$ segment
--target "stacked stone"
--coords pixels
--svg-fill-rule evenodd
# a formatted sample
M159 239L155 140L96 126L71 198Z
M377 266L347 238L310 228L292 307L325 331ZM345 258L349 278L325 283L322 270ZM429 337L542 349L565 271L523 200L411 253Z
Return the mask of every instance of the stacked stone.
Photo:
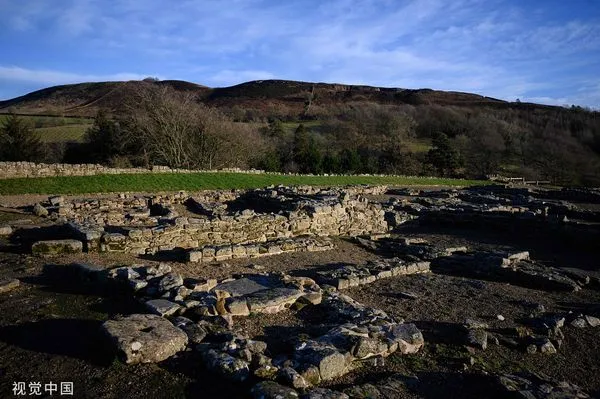
M206 246L191 251L187 253L187 261L192 262L204 263L231 259L248 258L254 258L272 255L297 252L313 252L330 250L336 248L330 239L319 237L306 237L308 238L280 239L259 244L240 244L216 246Z
M430 262L426 261L412 262L407 262L397 258L373 262L371 261L359 266L345 265L333 270L318 272L318 280L320 284L325 284L330 285L339 290L369 284L381 279L392 277L415 274L428 273L430 270Z
M371 203L364 198L352 199L344 198L332 205L315 202L297 204L297 209L291 212L271 213L257 213L247 210L233 214L213 214L209 217L177 217L156 227L135 228L127 227L127 233L120 236L108 235L105 242L119 241L119 245L108 245L101 248L108 251L121 251L140 254L171 250L177 247L186 248L196 248L209 246L259 243L304 235L319 236L328 236L370 234L387 232L388 226L384 217L385 213L378 204ZM225 248L222 255L227 259L229 250ZM206 249L207 257L214 256L209 254L210 249ZM237 247L241 254L243 248Z

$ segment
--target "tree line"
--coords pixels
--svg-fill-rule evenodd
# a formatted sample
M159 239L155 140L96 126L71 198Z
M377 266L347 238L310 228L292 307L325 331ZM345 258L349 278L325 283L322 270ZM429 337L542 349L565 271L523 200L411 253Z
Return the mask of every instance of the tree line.
M98 114L82 143L73 143L62 149L50 149L43 145L24 121L13 115L6 119L0 129L0 160L55 160L69 162L96 162L118 167L164 165L175 168L212 169L235 167L299 173L376 173L479 178L494 174L500 174L547 180L562 184L600 185L600 113L578 108L532 107L519 103L507 109L479 107L393 104L362 102L339 103L326 107L311 102L300 116L287 113L285 107L267 107L262 110L252 110L251 119L237 107L220 109L205 105L191 92L179 92L169 87L149 84L142 85L115 112Z

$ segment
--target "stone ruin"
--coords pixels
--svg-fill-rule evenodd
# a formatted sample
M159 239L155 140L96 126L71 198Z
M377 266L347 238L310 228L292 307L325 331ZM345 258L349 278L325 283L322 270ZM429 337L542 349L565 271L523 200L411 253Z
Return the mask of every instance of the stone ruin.
M187 260L201 262L275 254L286 252L330 249L331 243L320 238L330 236L353 236L386 232L388 228L383 207L359 195L324 190L313 193L311 188L297 189L281 187L270 189L228 193L205 193L198 196L189 196L185 193L150 197L122 195L117 198L66 201L63 197L51 197L46 204L35 204L33 212L63 225L63 236L81 241L86 252L122 252L136 254L152 254L179 249L188 250ZM364 188L365 192L372 193L378 190ZM49 251L63 251L58 247Z
M542 265L531 259L529 252L475 251L465 247L450 248L395 234L395 230L403 223L470 225L509 229L550 230L566 236L576 236L580 246L598 242L600 235L600 213L579 208L563 200L571 195L600 204L600 194L575 191L540 193L534 190L494 187L436 191L390 190L391 199L379 200L386 187L352 187L341 189L271 187L259 190L169 194L152 196L120 195L116 197L71 200L58 196L31 207L31 211L49 222L40 226L0 226L0 233L23 243L24 248L39 256L87 252L119 252L142 255L169 254L184 262L209 263L302 251L324 251L334 249L336 236L352 237L359 245L384 256L379 260L318 271L311 277L275 273L236 275L224 280L184 278L164 262L154 266L136 265L106 269L85 264L71 264L62 269L87 282L125 287L145 308L147 313L120 317L105 322L102 328L126 363L160 362L186 349L196 353L207 369L233 381L259 381L252 390L254 397L298 397L317 398L342 398L348 395L318 387L321 382L338 378L366 362L376 362L394 353L414 354L425 345L422 333L414 324L393 318L381 310L364 306L342 292L347 289L385 279L425 273L439 273L497 280L539 289L576 291L599 282L592 277ZM493 334L485 323L467 319L464 326L465 344L485 351L489 342L524 348L527 352L554 353L564 343L561 329L565 323L578 328L600 326L600 319L589 315L542 315L528 333L510 337ZM332 321L320 334L299 335L290 351L277 353L267 343L247 337L231 328L235 318L307 308ZM528 390L536 398L540 377L504 375L497 378L507 392ZM377 386L355 388L383 392L398 382L393 375ZM546 381L549 391L584 394L571 385L553 385ZM54 235L53 239L35 240L46 234Z

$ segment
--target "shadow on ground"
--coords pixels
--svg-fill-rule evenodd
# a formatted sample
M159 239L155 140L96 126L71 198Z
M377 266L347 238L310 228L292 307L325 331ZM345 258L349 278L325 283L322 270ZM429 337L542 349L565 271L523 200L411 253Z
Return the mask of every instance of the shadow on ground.
M49 319L32 322L28 322L18 325L5 326L0 328L0 340L8 344L32 351L78 358L88 361L96 365L105 366L110 365L114 358L114 353L100 329L101 322L96 320L64 319Z

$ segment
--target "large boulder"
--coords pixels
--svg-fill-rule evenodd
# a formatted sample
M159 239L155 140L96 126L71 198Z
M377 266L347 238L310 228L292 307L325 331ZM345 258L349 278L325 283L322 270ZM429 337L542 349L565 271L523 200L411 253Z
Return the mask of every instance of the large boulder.
M186 347L188 340L187 334L166 319L156 315L144 314L135 314L106 321L102 327L105 333L110 337L122 358L128 364L160 362L172 356Z
M347 371L349 359L334 346L330 344L314 341L310 341L301 344L296 348L295 359L299 364L306 364L314 366L319 370L321 380L330 380L344 375Z

